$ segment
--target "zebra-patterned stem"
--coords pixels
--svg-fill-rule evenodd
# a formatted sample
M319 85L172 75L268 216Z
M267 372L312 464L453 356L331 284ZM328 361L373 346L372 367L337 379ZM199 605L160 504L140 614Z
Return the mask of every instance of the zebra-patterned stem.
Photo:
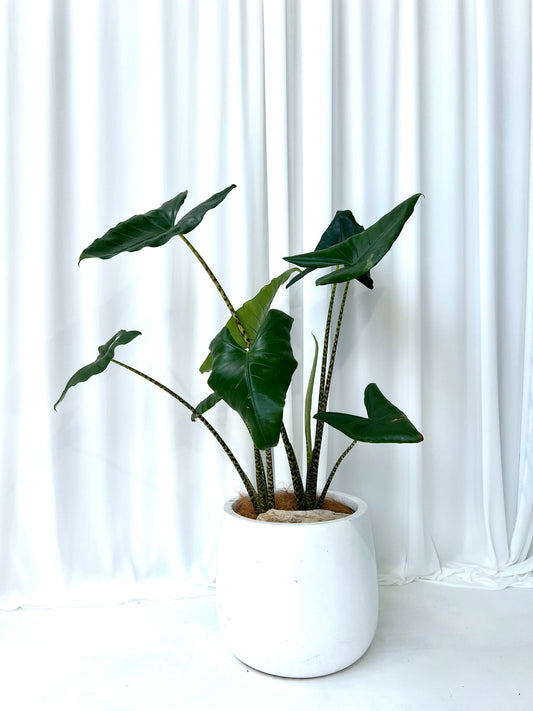
M112 362L140 376L158 387L173 397L196 416L194 417L203 424L215 438L231 461L243 483L255 509L259 504L257 494L251 482L228 446L216 430L201 414L196 411L194 407L183 398L169 388L142 372L132 367L112 358Z
M266 465L267 481L268 503L268 509L275 508L275 487L273 467L272 449L268 448L265 452Z
M341 328L344 310L347 298L348 291L350 284L349 280L346 283L339 311L335 333L332 346L328 371L324 393L324 401L322 410L325 410L329 396L333 371L335 360Z
M316 508L322 508L328 490L338 468L344 459L351 450L356 444L356 440L354 440L346 449L340 456L334 466L328 478L321 494L317 502Z
M201 255L184 235L180 234L179 236L189 248L207 273L214 284L230 312L245 343L248 348L251 346L251 342L232 304L220 283Z
M287 457L297 504L300 510L307 510L307 501L297 459L289 439L284 425L282 423L281 434Z
M306 482L306 495L308 505L312 505L316 498L317 488L318 470L324 426L323 421L317 421L315 427L315 440L310 460L307 467ZM328 356L330 335L332 317L337 285L333 284L331 292L325 327L322 356L320 380L317 403L318 412L325 409L324 395L326 386Z
M324 396L328 357L330 334L332 317L337 285L333 284L331 292L325 328L321 366L321 370L318 400L318 408L320 412L325 408Z
M254 445L255 473L256 471L256 485L258 496L260 510L255 509L257 514L263 513L268 510L268 497L267 482L264 467L260 450Z
M322 383L322 377L323 373L321 373L321 385L319 399L318 411L324 411L327 406L331 384L333 371L346 301L350 282L346 282L337 320L336 328L333 340L330 358L324 385ZM318 470L323 437L324 425L324 421L317 421L315 432L315 443L308 471L306 483L306 492L308 503L311 507L312 502L316 499L318 476ZM326 325L326 332L325 341L329 340L330 322L334 294L332 290L332 297L330 301L330 309L328 312L328 321Z

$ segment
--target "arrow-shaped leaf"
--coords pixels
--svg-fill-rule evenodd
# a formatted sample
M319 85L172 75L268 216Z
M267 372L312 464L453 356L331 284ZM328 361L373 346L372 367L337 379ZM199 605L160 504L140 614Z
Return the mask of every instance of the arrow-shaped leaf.
M337 211L334 218L322 236L314 251L323 250L342 242L354 235L358 234L364 230L363 226L359 225L350 210ZM291 286L310 272L314 271L315 267L308 267L303 271L292 279L287 286L287 288ZM372 290L373 282L368 272L367 274L357 277L360 282Z
M323 421L355 440L374 443L414 443L423 441L423 436L408 419L406 415L390 402L381 392L376 384L369 384L365 390L364 400L368 418L341 413L331 412L322 412L315 415L316 419Z
M275 446L279 439L286 394L297 363L293 356L290 340L290 332L293 320L289 315L277 310L270 310L260 327L252 345L248 351L235 341L227 327L223 328L210 344L213 361L212 371L208 381L209 387L231 407L239 413L250 431L254 444L260 449L267 449Z
M132 331L120 330L110 339L103 345L98 348L99 355L96 360L78 370L68 381L59 399L54 405L55 410L60 402L61 402L70 388L78 384L86 381L91 377L104 371L114 357L114 350L120 345L125 345L141 334L139 331Z
M187 196L187 191L182 192L159 207L141 215L136 215L118 224L95 241L81 253L79 261L92 257L103 259L109 259L123 252L134 252L146 247L156 247L164 245L173 237L179 234L185 234L193 230L202 220L207 211L212 209L222 202L229 192L236 186L232 185L224 190L214 195L194 208L175 224L178 212Z
M266 285L251 299L245 302L236 312L237 315L252 344L260 327L264 320L279 289L289 278L298 269L294 267L274 278ZM244 349L245 343L234 320L231 316L226 325L235 341ZM212 355L210 353L200 367L200 372L205 373L210 371L212 366Z
M336 270L316 281L320 285L350 281L367 273L383 258L399 235L408 218L410 217L421 194L415 194L400 204L367 229L334 246L321 250L285 258L288 261L302 267L324 267L341 265L343 268Z

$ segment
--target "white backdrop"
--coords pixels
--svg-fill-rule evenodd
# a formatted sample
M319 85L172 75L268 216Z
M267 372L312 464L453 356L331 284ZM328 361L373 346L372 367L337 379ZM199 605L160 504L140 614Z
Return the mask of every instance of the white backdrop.
M415 446L358 445L339 471L335 487L364 497L371 507L381 581L398 584L418 577L492 587L533 584L533 241L531 235L531 4L526 0L145 0L0 0L2 161L1 215L0 605L5 608L200 594L214 584L219 507L240 485L212 438L165 394L117 367L71 392L55 414L51 408L71 373L96 356L96 348L120 328L139 329L143 335L116 355L197 402L207 391L197 371L210 341L227 317L211 286L182 244L76 265L81 250L119 220L157 206L187 188L190 207L235 181L239 188L192 235L237 305L284 268L283 255L311 250L337 209L349 209L366 226L416 191L425 195L393 250L374 271L375 290L352 289L330 408L363 414L363 387L374 380L421 428L426 442ZM320 334L327 295L309 282L277 303L304 320L292 343L303 371L309 367L311 330ZM218 407L212 417L244 461L251 460L237 421ZM337 432L327 440L330 466L346 443ZM297 397L289 409L289 424L299 423Z

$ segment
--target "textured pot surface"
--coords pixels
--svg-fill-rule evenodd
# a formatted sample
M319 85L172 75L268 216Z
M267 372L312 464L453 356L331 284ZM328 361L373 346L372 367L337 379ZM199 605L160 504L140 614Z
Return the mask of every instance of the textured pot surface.
M367 505L362 499L332 491L330 496L356 510L352 515L332 521L300 524L261 522L238 516L233 510L234 499L225 503L222 520L217 581L217 613L221 633L236 657L253 668L278 676L304 678L326 675L347 667L363 655L375 635L378 607L377 575L373 541Z

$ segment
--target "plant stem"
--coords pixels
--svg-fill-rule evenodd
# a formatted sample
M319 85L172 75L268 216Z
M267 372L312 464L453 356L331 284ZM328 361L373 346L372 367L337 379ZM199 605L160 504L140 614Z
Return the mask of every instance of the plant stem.
M347 282L344 290L338 317L336 329L332 347L328 372L324 394L324 401L322 410L326 408L330 390L333 371L335 360L341 328L344 310L347 298L350 282Z
M345 306L350 282L346 282L339 311L329 362L327 367L327 354L329 342L331 321L336 284L332 290L325 331L318 407L318 412L326 410L331 385L332 377ZM306 493L308 504L310 507L316 499L317 491L318 471L324 428L324 421L317 421L315 432L315 442L307 475L306 484Z
M251 341L242 324L232 304L223 288L218 280L203 258L188 239L184 235L180 234L179 236L189 248L200 263L214 284L230 312L245 343L248 348L251 346Z
M273 470L272 449L268 448L265 453L267 473L268 506L270 508L268 509L275 508L275 493L274 474Z
M328 490L336 472L338 468L344 459L351 450L355 445L357 441L355 439L344 451L340 456L332 469L321 494L316 504L316 508L322 508Z
M323 429L325 424L317 420L315 427L315 440L311 456L308 462L306 480L306 495L308 504L311 505L316 499L318 472ZM319 411L323 410L324 395L326 384L328 355L331 324L334 303L336 292L336 284L334 284L331 291L329 304L326 321L323 344L320 381L318 394L317 409Z
M209 431L213 435L233 464L243 483L255 509L259 506L257 494L251 482L228 446L216 430L201 414L196 411L194 407L183 398L169 388L142 372L132 367L112 358L112 362L140 376L158 387L173 397L191 412Z
M333 309L336 293L336 284L334 284L331 292L325 328L322 357L320 382L318 400L318 411L323 410L325 389L328 356L331 325Z
M307 510L307 501L298 463L295 453L286 431L284 424L281 425L281 435L287 457L295 495L298 507L301 510Z
M260 511L256 509L256 513L263 513L268 510L268 497L267 482L263 463L260 450L254 445L254 452L256 476L256 484L258 495L259 505Z

